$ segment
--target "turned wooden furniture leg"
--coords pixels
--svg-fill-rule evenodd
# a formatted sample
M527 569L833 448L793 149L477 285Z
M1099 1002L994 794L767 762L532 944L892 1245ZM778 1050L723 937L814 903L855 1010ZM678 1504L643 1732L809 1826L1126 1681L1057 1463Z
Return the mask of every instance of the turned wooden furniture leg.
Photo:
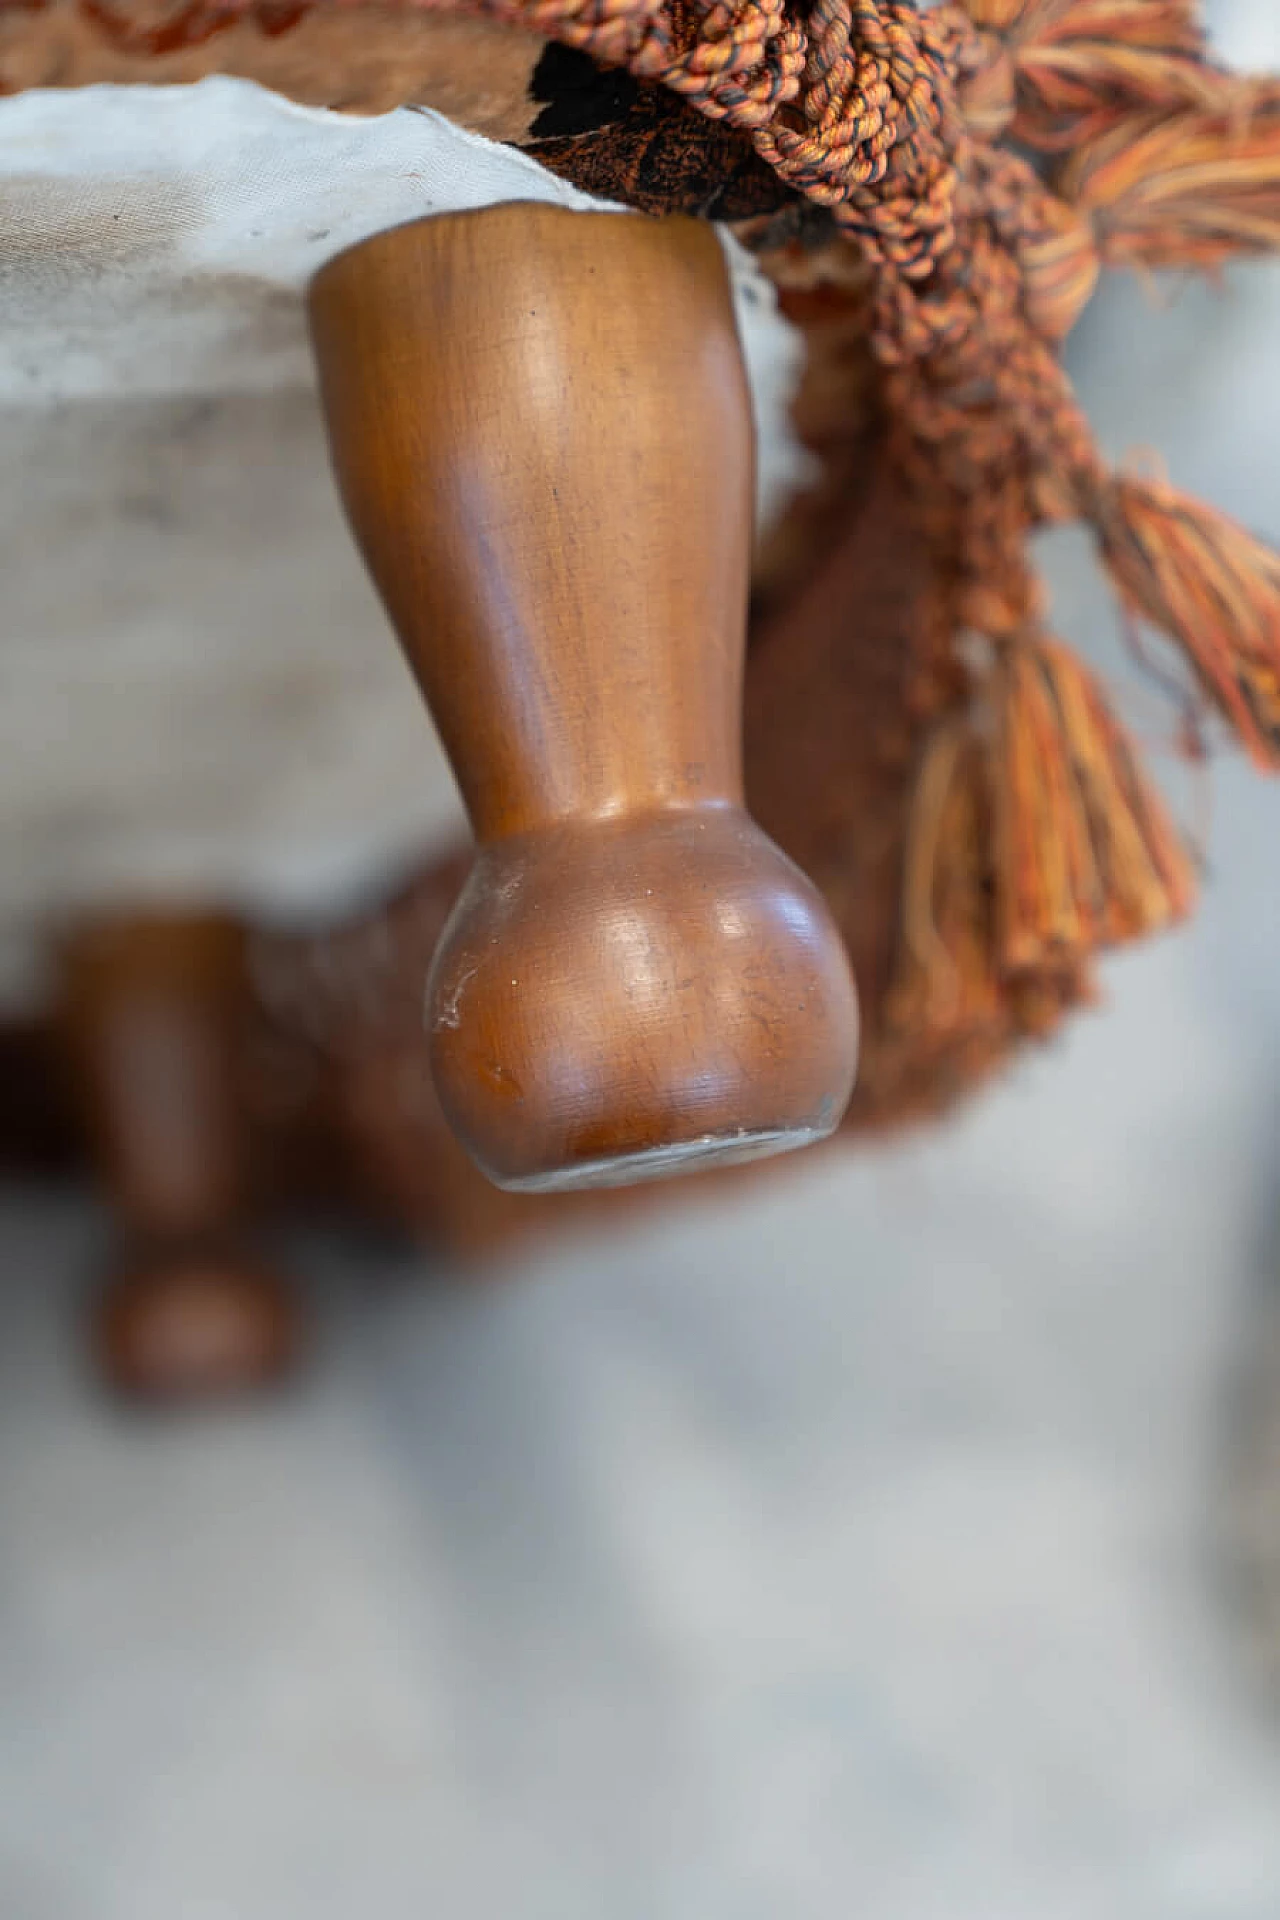
M237 925L219 917L143 916L88 925L67 942L64 955L62 1013L68 1060L101 1178L120 1225L123 1247L95 1316L95 1348L103 1372L121 1390L150 1397L181 1397L240 1391L278 1375L291 1362L298 1344L298 1315L289 1290L250 1253L245 1234L248 1195L237 1076L246 1004L243 941Z
M435 956L427 992L427 1038L435 1081L450 1125L497 1184L531 1190L622 1182L803 1145L833 1130L850 1096L856 1056L856 1001L846 955L818 893L743 812L740 705L753 504L753 448L747 387L720 245L700 223L517 205L429 219L381 234L329 263L314 283L310 310L332 450L347 514L448 749L479 843L475 865Z

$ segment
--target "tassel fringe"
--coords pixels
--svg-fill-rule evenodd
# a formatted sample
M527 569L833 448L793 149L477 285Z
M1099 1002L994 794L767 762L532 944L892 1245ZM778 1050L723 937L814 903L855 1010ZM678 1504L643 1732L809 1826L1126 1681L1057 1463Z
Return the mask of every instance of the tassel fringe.
M1083 140L1104 133L1119 117L1137 111L1211 105L1221 100L1225 77L1207 61L1196 6L1189 0L967 0L967 11L983 31L996 38L1013 69L1012 88L1015 98L1011 130L1016 141L1049 153L1069 151Z
M1199 22L1200 0L962 0L966 11L978 27L1013 41L1019 48L1051 39L1066 41L1079 39L1175 51L1194 57L1203 52L1204 36Z
M1020 996L1020 1026L1030 1032L1042 997L1050 1026L1061 998L1056 982L1082 975L1095 952L1139 940L1179 923L1193 911L1197 892L1196 870L1161 798L1146 778L1097 681L1067 647L1039 635L1005 643L971 707L939 724L928 744L917 779L905 850L898 966L886 1009L892 1023L930 1034L973 1024L1012 992Z
M1106 263L1215 270L1235 256L1261 254L1280 247L1280 90L1273 86L1249 89L1232 80L1233 104L1213 110L1123 116L1105 135L1087 142L1069 158L1055 179L1056 191L1091 218Z
M1106 563L1127 609L1178 643L1187 657L1208 700L1231 724L1254 760L1265 769L1280 769L1280 554L1231 519L1163 484L1118 477L1105 489L1095 520Z
M1164 51L1084 41L1029 47L1015 61L1015 113L1010 127L1015 138L1049 155L1070 152L1082 143L1122 128L1137 114L1186 109L1212 110L1221 106L1238 83L1195 60Z
M1020 639L1003 648L992 678L991 778L998 965L1006 975L1060 968L1103 949L1145 938L1184 919L1195 905L1196 881L1193 865L1159 795L1143 774L1130 744L1095 678L1070 650L1048 637Z
M1142 772L1127 735L1109 705L1098 682L1069 649L1048 639L1028 650L1050 692L1087 831L1094 887L1087 896L1093 919L1085 928L1091 945L1116 946L1145 938L1186 918L1194 907L1197 890L1195 869L1158 793ZM1063 817L1074 822L1074 811Z

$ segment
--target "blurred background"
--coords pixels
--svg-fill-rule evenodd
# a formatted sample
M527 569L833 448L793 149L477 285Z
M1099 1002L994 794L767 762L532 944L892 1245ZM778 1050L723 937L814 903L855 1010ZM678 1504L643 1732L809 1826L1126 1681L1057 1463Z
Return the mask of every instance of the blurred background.
M103 1220L89 1200L50 1187L0 1191L0 1913L8 1920L413 1920L429 1913L552 1920L1272 1920L1280 1901L1280 790L1225 757L1211 767L1211 876L1191 930L1108 967L1105 1001L948 1125L884 1147L837 1147L761 1182L560 1236L464 1280L409 1253L315 1233L289 1243L318 1315L312 1362L289 1391L229 1411L149 1418L111 1405L67 1335L97 1271ZM1174 478L1274 537L1280 533L1280 267L1251 267L1216 289L1107 284L1072 342L1073 371L1108 454L1158 444ZM1163 720L1120 649L1112 604L1083 549L1069 538L1047 548L1056 626L1129 690L1125 711ZM1243 63L1280 65L1273 0L1223 0L1213 14L1223 47Z

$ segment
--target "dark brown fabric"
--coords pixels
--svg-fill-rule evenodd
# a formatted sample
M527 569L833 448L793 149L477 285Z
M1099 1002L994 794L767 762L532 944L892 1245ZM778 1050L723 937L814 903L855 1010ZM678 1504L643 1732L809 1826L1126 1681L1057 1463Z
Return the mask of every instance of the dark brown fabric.
M533 73L532 96L539 109L524 145L530 156L583 190L656 214L675 211L732 221L775 212L795 199L739 133L698 116L666 89L636 81L619 70L601 70L586 54L548 44Z

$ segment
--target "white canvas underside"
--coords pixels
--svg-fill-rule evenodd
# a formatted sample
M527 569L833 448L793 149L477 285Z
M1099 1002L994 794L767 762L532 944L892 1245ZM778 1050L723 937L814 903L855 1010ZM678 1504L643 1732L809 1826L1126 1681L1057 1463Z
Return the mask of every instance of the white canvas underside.
M66 913L103 900L218 897L276 911L333 905L447 834L460 819L451 779L339 514L326 461L304 324L303 289L323 260L378 229L421 214L530 198L587 210L600 205L518 154L418 110L362 119L298 107L246 82L214 78L194 87L108 87L31 93L0 102L0 970L0 999L35 990L46 935ZM726 239L760 435L760 515L772 515L804 470L785 415L800 350L756 267Z

